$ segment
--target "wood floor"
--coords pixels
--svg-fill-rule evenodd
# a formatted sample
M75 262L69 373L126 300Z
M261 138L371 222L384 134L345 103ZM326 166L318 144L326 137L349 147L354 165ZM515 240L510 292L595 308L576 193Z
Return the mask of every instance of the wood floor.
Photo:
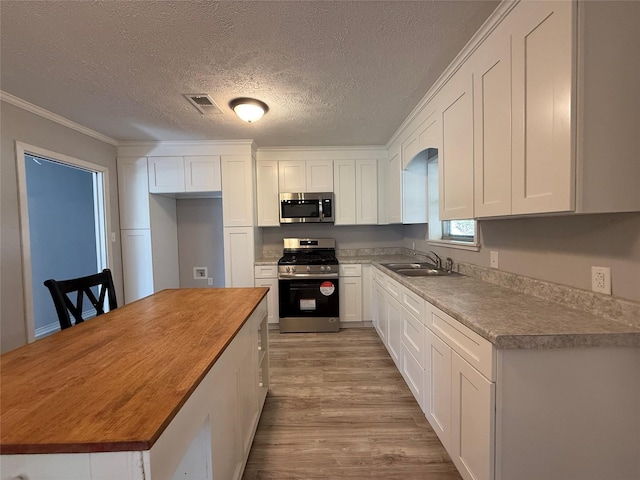
M373 328L344 329L339 333L287 334L270 331L271 386L244 473L244 479L388 479L461 480L459 475Z

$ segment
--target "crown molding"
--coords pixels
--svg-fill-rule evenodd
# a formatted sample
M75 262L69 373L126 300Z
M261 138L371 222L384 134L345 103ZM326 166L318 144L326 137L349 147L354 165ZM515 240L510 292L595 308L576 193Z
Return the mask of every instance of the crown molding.
M0 90L0 100L37 115L63 126L96 139L115 146L118 146L118 141L112 138L81 125L40 107L30 103L6 92Z
M431 87L420 101L398 128L386 144L387 150L400 137L408 126L421 114L428 104L447 82L486 38L502 21L508 14L521 0L503 0L475 34L472 37Z
M364 145L362 146L291 146L269 147L258 147L258 152L292 152L296 151L315 152L351 151L357 151L382 150L386 149L386 145Z
M154 146L196 146L245 145L253 145L255 140L249 139L238 139L236 140L185 140L165 141L161 140L155 141L122 141L118 142L118 146L133 146L137 147Z

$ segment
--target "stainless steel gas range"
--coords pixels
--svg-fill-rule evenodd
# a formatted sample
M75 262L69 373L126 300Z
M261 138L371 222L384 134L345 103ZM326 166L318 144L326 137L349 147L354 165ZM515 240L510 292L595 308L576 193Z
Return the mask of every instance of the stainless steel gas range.
M338 332L340 327L339 312L339 294L338 261L335 255L335 240L326 238L315 239L305 238L285 238L283 256L278 262L279 296L279 324L281 333L302 332Z

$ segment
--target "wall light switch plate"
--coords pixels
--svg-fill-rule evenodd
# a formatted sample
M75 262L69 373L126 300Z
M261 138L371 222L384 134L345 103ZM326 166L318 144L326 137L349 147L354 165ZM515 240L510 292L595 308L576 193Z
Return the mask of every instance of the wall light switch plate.
M609 295L612 293L611 286L611 267L602 267L592 266L591 268L592 276L592 291Z
M490 251L490 267L493 268L499 268L499 256L498 251Z
M207 279L207 283L209 286L213 286L213 279L214 278L210 277L208 278Z

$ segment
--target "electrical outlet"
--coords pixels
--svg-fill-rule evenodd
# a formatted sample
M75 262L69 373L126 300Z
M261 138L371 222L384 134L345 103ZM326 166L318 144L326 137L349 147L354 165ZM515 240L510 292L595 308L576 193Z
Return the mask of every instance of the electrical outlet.
M591 266L592 278L592 291L609 295L611 295L611 267L601 267Z
M497 269L499 265L499 261L498 260L499 258L498 251L490 251L490 266L491 268L495 268Z
M214 278L210 277L208 278L207 279L207 283L209 286L213 286L213 279Z

